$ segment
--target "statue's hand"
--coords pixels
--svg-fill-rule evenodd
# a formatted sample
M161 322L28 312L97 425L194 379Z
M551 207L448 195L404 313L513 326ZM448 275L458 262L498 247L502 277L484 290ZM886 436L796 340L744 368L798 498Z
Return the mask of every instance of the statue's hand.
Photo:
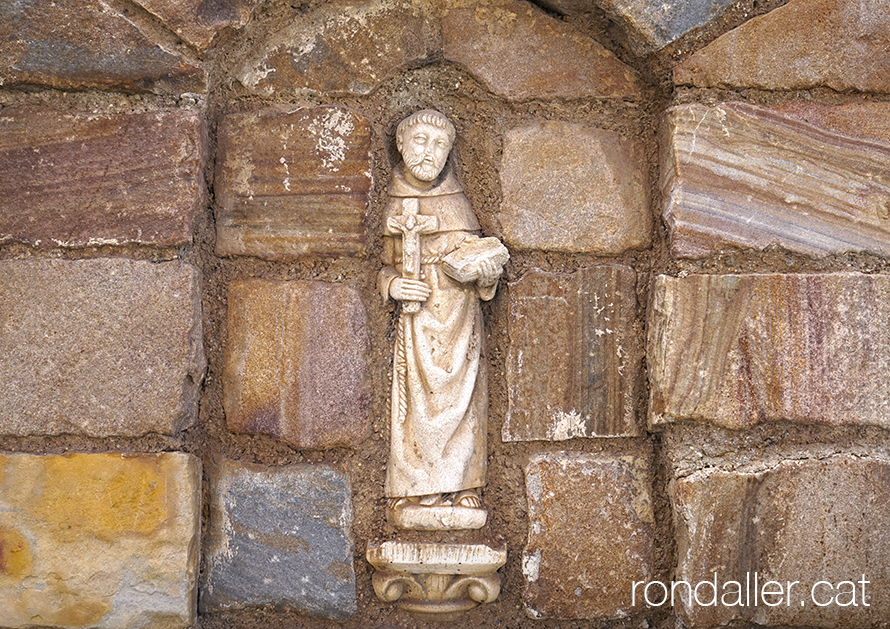
M400 301L406 301L423 302L431 295L431 288L423 281L399 277L393 279L389 289L390 295L393 299Z
M490 287L496 283L503 269L491 259L484 259L479 262L478 276L476 282L481 287Z

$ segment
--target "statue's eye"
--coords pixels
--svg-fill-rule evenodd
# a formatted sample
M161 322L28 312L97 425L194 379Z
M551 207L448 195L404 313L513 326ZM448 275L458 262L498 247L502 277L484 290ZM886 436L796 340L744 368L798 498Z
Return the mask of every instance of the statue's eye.
M427 140L426 136L422 134L419 134L414 137L415 143L420 144L425 144Z

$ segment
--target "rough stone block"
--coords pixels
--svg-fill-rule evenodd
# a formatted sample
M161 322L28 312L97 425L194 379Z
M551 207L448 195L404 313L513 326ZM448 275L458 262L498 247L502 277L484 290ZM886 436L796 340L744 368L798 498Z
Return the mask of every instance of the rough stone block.
M290 258L304 254L362 254L365 246L364 214L368 205L371 184L370 123L365 119L340 107L303 108L289 113L271 109L229 115L220 122L216 181L217 223L217 254L222 255L250 255L270 259Z
M735 0L688 0L667 5L661 0L593 0L624 28L632 48L640 55L663 48L694 29L703 26L721 14Z
M529 521L529 538L522 559L527 585L524 595L527 614L536 618L594 619L599 618L621 618L640 610L632 608L632 582L652 578L654 558L654 520L650 495L651 476L646 455L595 455L561 452L533 456L525 471Z
M831 424L870 424L890 428L890 386L886 377L890 364L890 276L850 273L827 274L691 275L682 278L656 277L650 302L647 361L650 384L650 423L660 424L684 419L706 421L736 429L764 422L784 421Z
M591 0L538 0L537 4L545 8L562 14L571 16L580 15L590 10L591 6Z
M198 563L201 498L201 466L198 458L182 453L144 454L111 453L58 455L0 454L0 621L4 627L19 628L38 626L73 628L124 629L147 627L154 629L184 629L194 625L195 587Z
M232 283L229 293L228 337L223 378L224 406L229 429L239 432L271 434L300 448L316 449L355 445L365 437L369 425L370 378L365 356L369 349L366 311L355 288L315 281L288 281L243 280Z
M195 220L205 206L204 165L207 144L204 123L198 112L185 110L164 110L128 115L84 115L18 107L5 110L0 121L0 243L18 241L41 247L137 244L167 246L191 243Z
M890 106L886 103L856 103L837 105L792 102L772 109L740 103L724 103L711 107L695 104L684 105L670 109L664 129L662 179L665 196L664 216L671 233L671 254L681 257L702 257L724 247L761 249L774 244L809 255L821 256L849 251L868 251L886 256L890 251Z
M768 90L800 90L826 86L837 91L890 92L890 57L886 54L890 43L890 3L873 0L792 0L786 4L766 14L754 18L720 37L685 60L674 69L674 83L704 87L756 88Z
M101 2L83 2L79 0L55 0L51 2L5 2L0 5L0 85L42 85L62 89L76 89L91 88L164 93L200 92L206 89L204 70L167 52L150 40L127 18Z
M565 23L548 16L528 3L517 0L489 0L484 2L453 2L442 17L443 53L446 59L460 64L494 93L512 100L597 98L604 99L639 99L641 86L635 71L589 37Z
M154 263L121 259L70 260L0 260L0 422L0 433L23 436L68 433L95 436L136 436L150 433L173 434L191 425L195 418L205 364L203 355L200 294L197 269L181 262Z
M699 586L698 599L690 599L686 585L675 589L675 610L689 627L717 627L738 620L769 626L814 627L829 629L861 629L884 626L890 614L890 535L882 523L890 516L890 462L839 455L820 460L785 461L757 471L703 470L673 481L671 489L678 540L679 563L675 579ZM665 594L659 586L650 589L650 599L657 603ZM718 604L712 606L715 579Z
M277 30L242 62L236 75L243 85L261 95L291 95L304 93L353 94L368 94L399 69L426 59L433 45L432 28L426 16L417 3L409 0L358 2L335 0L321 4L317 9L298 15L295 20Z
M220 31L226 28L239 28L246 24L254 7L258 4L259 0L176 0L136 0L138 4L159 18L168 27L185 40L200 50L204 50L210 46Z
M630 249L648 248L651 238L652 221L648 208L646 187L647 175L635 145L614 132L561 122L542 122L514 129L507 134L500 176L504 199L497 214L507 243L519 249L538 249L571 252L591 252L614 254Z
M582 269L572 274L558 274L533 270L509 285L509 348L507 358L508 411L502 434L504 441L531 440L563 440L575 437L632 436L639 433L636 419L635 400L641 365L642 342L635 328L636 310L636 274L629 266L609 265Z
M223 460L211 470L211 507L206 560L207 569L202 586L201 609L205 611L263 605L287 606L309 615L338 620L347 619L356 612L355 576L353 565L353 546L350 533L353 516L350 484L345 476L323 466L300 465L274 469Z

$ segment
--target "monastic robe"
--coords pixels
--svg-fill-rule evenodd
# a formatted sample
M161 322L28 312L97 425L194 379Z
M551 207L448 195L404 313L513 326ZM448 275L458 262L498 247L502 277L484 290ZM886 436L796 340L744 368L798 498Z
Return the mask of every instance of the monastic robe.
M491 300L497 286L481 287L474 282L463 284L449 277L443 270L442 258L460 247L465 240L479 238L480 227L471 206L448 164L430 190L420 190L409 184L400 171L395 172L384 222L390 217L402 214L402 198L419 199L419 214L438 218L438 231L421 236L421 279L431 287L431 294L415 314L400 313L396 336L392 387L390 452L384 494L389 497L416 496L454 492L483 486L486 470L487 379L482 352L484 337L479 299ZM389 297L389 285L401 272L401 233L388 233L384 240L384 267L379 274L379 288L385 300Z

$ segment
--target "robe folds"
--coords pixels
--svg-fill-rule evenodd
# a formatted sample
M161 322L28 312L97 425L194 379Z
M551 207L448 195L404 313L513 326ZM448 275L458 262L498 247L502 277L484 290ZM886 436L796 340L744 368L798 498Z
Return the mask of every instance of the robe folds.
M415 314L399 313L393 361L390 450L384 491L387 497L418 496L453 492L482 487L485 481L487 449L487 379L483 348L484 339L480 299L491 300L497 286L481 287L474 282L464 284L448 276L443 269L442 258L460 247L462 243L479 237L480 227L469 202L448 165L429 190L420 190L407 183L399 171L395 172L385 219L402 213L402 198L418 198L420 215L436 216L438 223L437 231L422 235L420 241L421 279L431 287L431 294ZM380 271L378 284L384 299L389 299L389 284L401 274L401 233L386 233L384 240L384 268Z

